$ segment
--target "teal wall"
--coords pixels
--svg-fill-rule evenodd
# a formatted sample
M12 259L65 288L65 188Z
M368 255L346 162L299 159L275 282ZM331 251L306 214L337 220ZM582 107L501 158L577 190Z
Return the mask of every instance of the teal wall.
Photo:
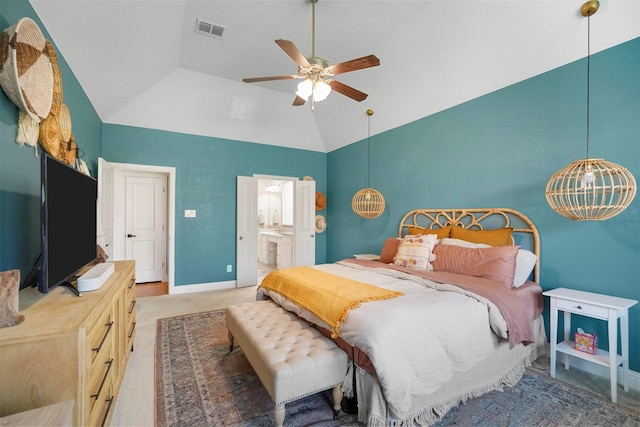
M388 207L382 216L372 220L361 219L351 211L351 199L357 190L367 185L367 147L366 139L328 154L328 220L327 261L332 262L359 253L378 253L386 237L396 235L399 219L408 211L415 208L506 207L520 210L533 220L541 234L541 284L544 289L566 287L640 300L640 196L621 214L607 221L573 222L555 213L547 204L544 193L547 181L557 171L571 162L586 157L586 60L581 60L371 138L371 185L384 195ZM590 156L618 163L628 168L639 183L640 163L640 38L592 56L591 61L591 133ZM630 311L631 368L640 371L640 306L636 305ZM571 326L599 333L599 344L606 349L607 335L605 322L576 317Z
M195 284L234 280L236 272L226 273L226 264L235 265L236 249L236 176L251 176L255 174L297 177L301 179L307 175L315 177L317 190L326 192L326 154L317 152L277 147L266 145L116 125L105 124L103 156L107 161L176 167L175 278L175 285ZM316 234L316 263L325 263L326 233ZM196 219L184 218L184 209L197 209Z
M18 109L4 92L0 90L0 271L11 269L20 269L22 279L27 275L40 252L39 224L40 218L39 208L40 194L40 159L34 156L34 148L26 146L20 147L15 141L17 133ZM46 39L52 42L56 50L63 83L63 101L69 108L72 120L72 131L79 147L84 151L84 159L92 170L96 171L97 159L102 149L102 123L69 67L27 0L0 0L0 31L14 24L24 17L28 17L37 22Z

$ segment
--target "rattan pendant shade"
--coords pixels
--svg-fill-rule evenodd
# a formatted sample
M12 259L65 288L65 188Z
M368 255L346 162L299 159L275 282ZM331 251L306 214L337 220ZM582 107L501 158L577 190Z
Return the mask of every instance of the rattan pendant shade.
M385 208L385 202L384 198L380 192L372 188L364 188L355 193L352 200L352 210L358 215L364 218L370 219L375 218L381 215Z
M378 217L384 212L385 206L385 201L383 195L378 191L370 187L370 156L371 118L374 112L370 108L366 112L369 121L368 132L368 138L367 142L368 146L368 187L362 189L355 193L352 199L352 208L355 213L361 217L367 219L372 219Z
M636 191L636 183L632 174L625 168L617 164L600 159L591 159L587 158L573 162L553 175L547 184L545 193L548 204L559 214L573 220L606 220L618 214L628 207L634 198Z
M559 214L572 220L605 220L616 216L628 207L636 195L636 182L632 174L625 168L617 164L600 159L589 158L590 96L590 20L588 26L587 81L587 154L585 159L575 161L554 174L548 182L546 187L545 194L547 201L551 208ZM598 10L599 4L597 0L590 0L582 5L581 14L588 18Z

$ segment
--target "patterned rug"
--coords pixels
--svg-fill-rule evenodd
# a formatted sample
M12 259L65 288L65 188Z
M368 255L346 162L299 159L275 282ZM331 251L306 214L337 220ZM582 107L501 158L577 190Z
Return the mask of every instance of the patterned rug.
M226 327L224 325L224 309L158 320L157 329L155 363L155 410L156 426L273 426L273 403L242 352L237 346L230 353ZM442 426L458 425L467 426L566 426L571 425L594 426L640 426L640 413L614 404L601 396L595 395L549 377L529 368L519 383L500 392L491 392L452 409L437 425ZM360 426L356 417L342 412L337 420L333 419L331 405L331 390L286 404L285 426Z

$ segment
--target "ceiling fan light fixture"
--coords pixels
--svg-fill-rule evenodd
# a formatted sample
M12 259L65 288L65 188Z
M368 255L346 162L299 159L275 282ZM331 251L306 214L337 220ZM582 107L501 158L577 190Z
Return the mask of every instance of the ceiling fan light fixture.
M325 100L331 92L331 86L326 83L322 81L318 81L314 86L313 91L313 95L314 99L316 102Z
M296 94L298 96L306 101L308 101L309 96L312 94L313 90L313 84L310 79L306 79L304 80L298 84Z

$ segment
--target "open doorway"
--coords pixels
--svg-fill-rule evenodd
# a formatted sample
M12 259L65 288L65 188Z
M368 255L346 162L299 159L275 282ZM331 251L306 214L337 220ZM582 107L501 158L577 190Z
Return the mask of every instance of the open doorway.
M237 198L237 228L236 287L253 286L260 283L262 277L273 269L315 264L315 181L302 181L297 178L262 175L255 175L251 177L238 177Z
M99 158L99 189L98 200L100 216L98 227L98 240L106 246L106 252L112 260L136 259L136 282L164 283L169 294L174 286L174 243L175 193L175 167L166 167L108 162Z

